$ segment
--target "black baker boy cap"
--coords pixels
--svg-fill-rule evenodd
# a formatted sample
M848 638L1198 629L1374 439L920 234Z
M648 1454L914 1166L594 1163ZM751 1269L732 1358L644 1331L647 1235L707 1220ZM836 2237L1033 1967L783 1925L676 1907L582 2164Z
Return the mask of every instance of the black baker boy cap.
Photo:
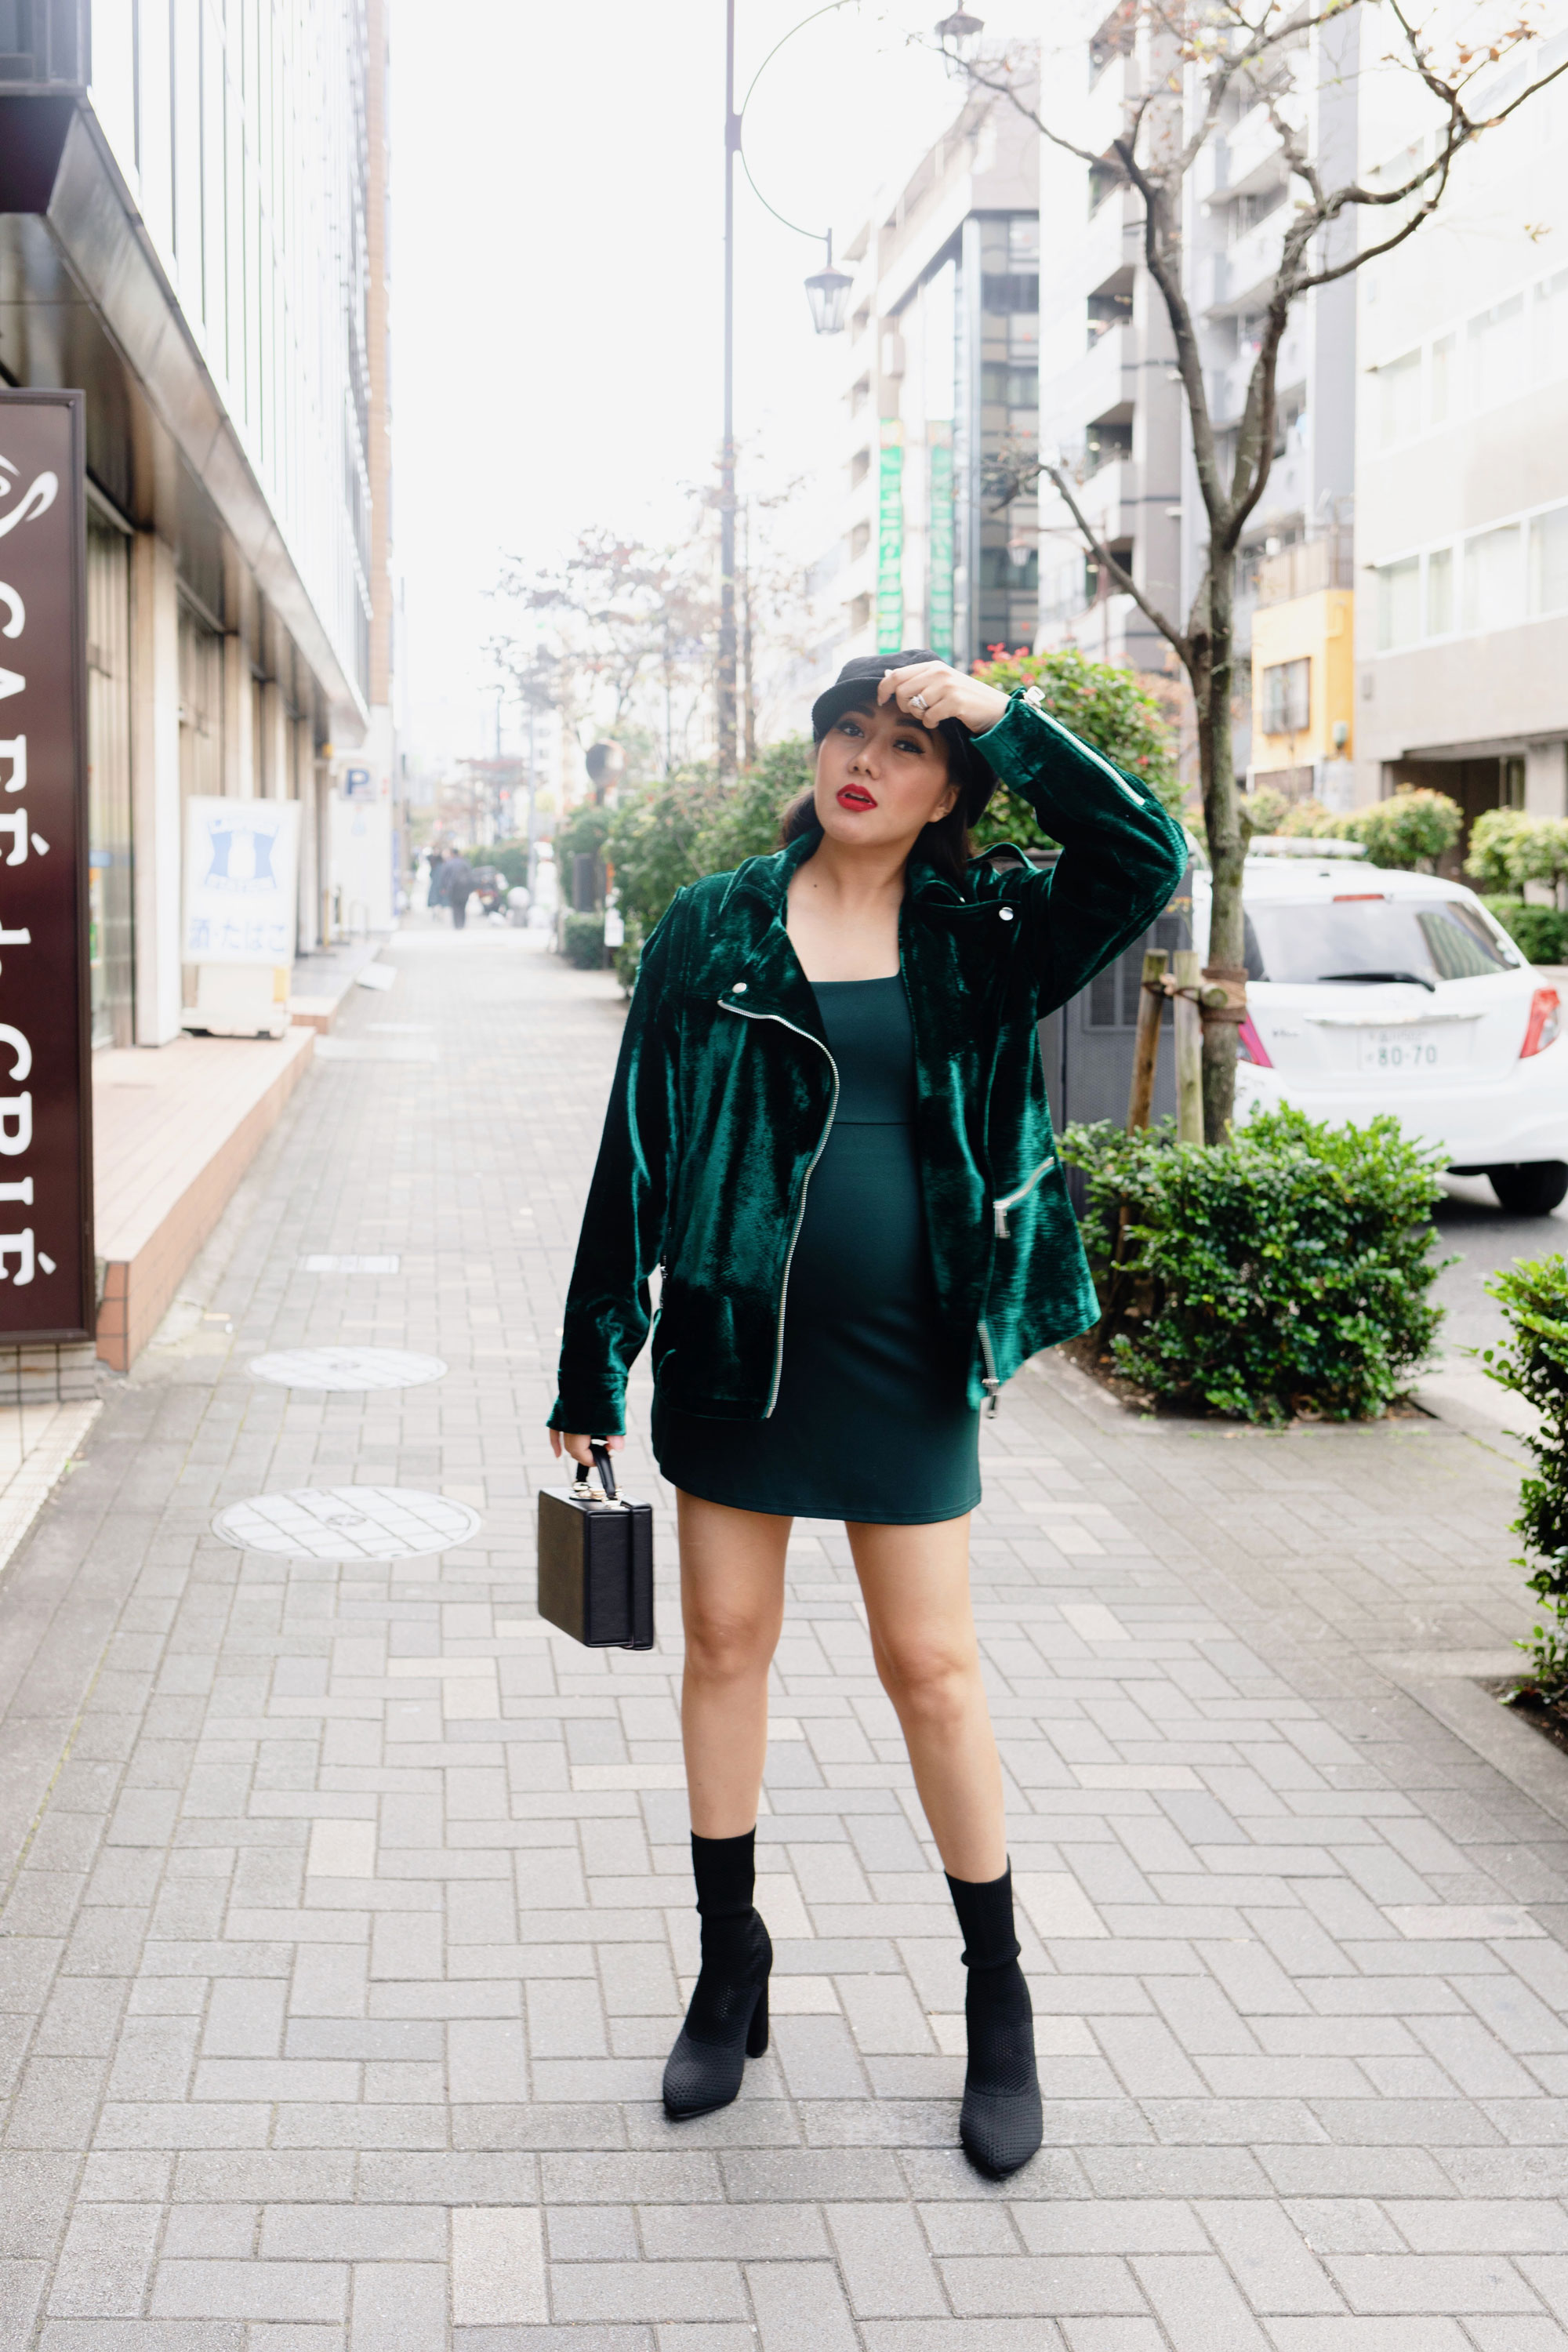
M929 648L908 648L896 653L857 657L845 665L835 682L817 698L812 708L813 738L819 744L837 719L848 710L874 707L880 680L890 671L946 659ZM948 745L950 775L960 787L965 824L976 823L996 788L997 778L982 755L974 750L972 731L957 719L944 719L936 728Z

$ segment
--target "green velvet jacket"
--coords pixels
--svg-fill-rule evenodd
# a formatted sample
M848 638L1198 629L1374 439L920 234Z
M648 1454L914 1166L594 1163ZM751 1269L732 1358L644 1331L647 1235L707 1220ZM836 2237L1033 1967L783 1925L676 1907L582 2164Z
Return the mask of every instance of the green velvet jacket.
M788 880L816 845L812 837L681 889L645 949L628 1017L566 1304L553 1428L599 1435L623 1431L626 1378L649 1331L651 1272L663 1268L652 1359L659 1393L687 1412L752 1422L772 1411L782 1361L788 1270L811 1171L828 1139L838 1087L815 998L784 929ZM1029 803L1063 853L1050 874L991 851L956 883L912 861L900 920L900 960L915 1038L917 1135L931 1258L954 1375L977 1406L1037 1350L1088 1328L1099 1311L1053 1139L1036 1024L1141 934L1173 895L1187 862L1184 837L1148 787L1126 777L1020 693L978 747L996 773Z

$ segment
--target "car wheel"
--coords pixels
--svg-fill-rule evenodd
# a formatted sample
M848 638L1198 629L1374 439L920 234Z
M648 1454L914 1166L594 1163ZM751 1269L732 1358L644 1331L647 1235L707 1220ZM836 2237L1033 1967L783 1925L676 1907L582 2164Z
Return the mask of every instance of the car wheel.
M1554 1210L1568 1194L1568 1164L1559 1161L1507 1164L1490 1168L1486 1172L1502 1209L1515 1215L1543 1215Z

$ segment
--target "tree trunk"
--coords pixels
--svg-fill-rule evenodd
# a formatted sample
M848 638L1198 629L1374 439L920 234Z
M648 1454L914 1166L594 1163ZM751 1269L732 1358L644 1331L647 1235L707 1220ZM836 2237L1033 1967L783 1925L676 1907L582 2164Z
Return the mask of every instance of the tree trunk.
M1211 927L1205 978L1227 991L1230 1003L1203 1007L1203 1093L1205 1141L1212 1145L1223 1141L1234 1116L1238 1021L1245 1005L1243 875L1245 847L1232 746L1231 707L1234 648L1231 558L1215 551L1212 559L1208 645L1204 667L1195 681L1201 783L1211 870Z

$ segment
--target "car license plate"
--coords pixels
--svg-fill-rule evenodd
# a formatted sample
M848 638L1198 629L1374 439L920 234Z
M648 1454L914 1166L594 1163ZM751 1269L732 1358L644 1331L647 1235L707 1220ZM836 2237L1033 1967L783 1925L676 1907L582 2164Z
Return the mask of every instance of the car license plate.
M1367 1030L1359 1034L1359 1066L1362 1071L1399 1075L1416 1074L1440 1068L1445 1063L1444 1042L1433 1034L1414 1030Z

